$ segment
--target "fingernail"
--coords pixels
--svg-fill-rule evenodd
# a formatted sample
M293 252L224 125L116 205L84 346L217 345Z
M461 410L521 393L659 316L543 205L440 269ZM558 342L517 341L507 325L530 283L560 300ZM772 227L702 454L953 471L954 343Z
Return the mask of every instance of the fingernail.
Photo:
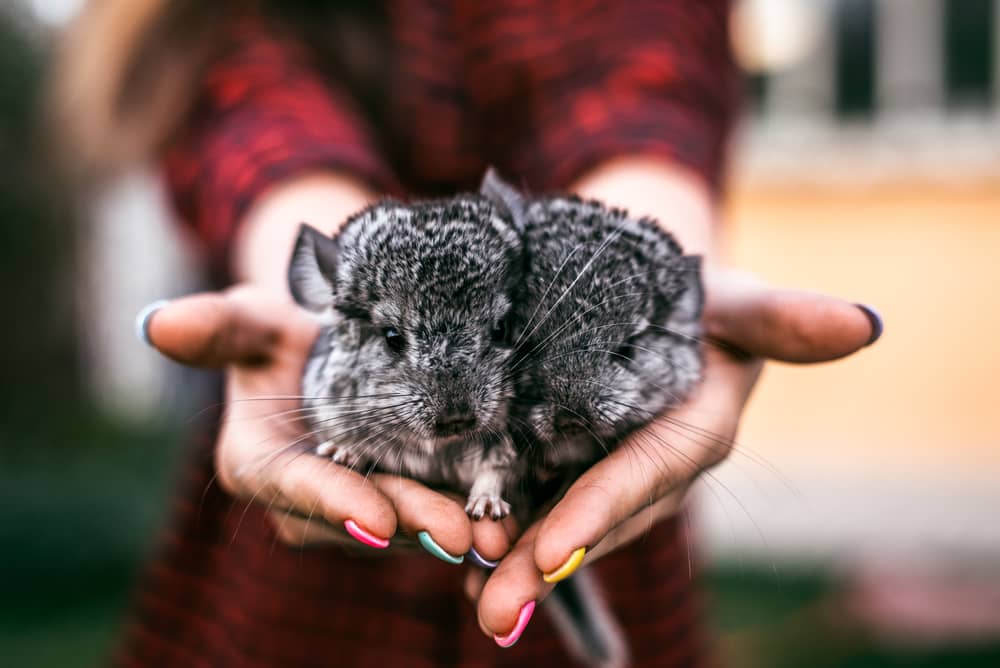
M349 519L344 522L345 530L354 538L360 542L371 547L382 549L387 548L391 542L387 539L381 538L360 527L353 519Z
M154 347L149 336L149 325L153 316L157 312L168 304L169 300L158 300L149 304L140 310L135 319L135 332L138 339L150 347Z
M453 564L461 564L464 560L464 556L455 556L447 552L436 543L427 531L420 531L417 535L419 542L425 550L434 556L446 562Z
M884 328L882 318L878 311L871 306L859 303L855 304L866 316L870 323L872 332L870 337L865 345L869 346L875 343L881 337Z
M494 634L494 640L500 647L507 648L511 647L518 641L530 620L534 611L536 605L536 601L532 600L524 604L520 611L515 625L511 632L503 636Z
M586 547L580 547L571 553L568 559L559 567L553 571L543 574L543 580L548 583L556 583L568 577L574 573L581 564L586 553Z
M489 569L495 569L499 563L498 561L492 561L487 559L480 555L476 549L472 547L466 556L469 557L469 561L482 568Z

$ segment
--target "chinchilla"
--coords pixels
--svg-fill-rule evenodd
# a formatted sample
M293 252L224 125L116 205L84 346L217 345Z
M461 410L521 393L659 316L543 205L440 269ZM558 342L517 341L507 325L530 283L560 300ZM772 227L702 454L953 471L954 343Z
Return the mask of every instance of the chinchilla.
M392 201L380 202L352 217L333 239L303 224L289 266L289 286L296 301L317 316L323 327L306 364L302 386L307 425L317 445L316 453L353 468L399 474L468 494L467 512L475 519L505 517L511 508L503 493L517 475L519 463L506 424L514 386L508 369L512 351L509 324L514 294L522 282L523 251L518 229L503 204L480 194L466 194L446 199L405 204Z
M520 480L521 506L538 507L553 502L582 471L597 462L628 435L689 396L702 377L701 322L703 303L700 256L685 255L677 241L654 220L629 216L625 211L574 196L527 197L490 173L483 186L496 201L502 201L522 232L525 260L524 280L516 296L512 322L515 352L511 367L516 389L509 422L525 473ZM586 569L558 584L545 606L574 654L589 666L626 666L628 653L624 638Z

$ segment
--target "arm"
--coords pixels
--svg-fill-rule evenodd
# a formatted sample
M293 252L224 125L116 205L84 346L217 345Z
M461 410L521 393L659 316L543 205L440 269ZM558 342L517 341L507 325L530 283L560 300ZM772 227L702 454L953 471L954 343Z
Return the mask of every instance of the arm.
M593 12L594 25L576 25L560 33L569 47L585 33L588 46L570 70L549 68L544 71L569 71L573 78L539 89L534 116L542 122L527 145L541 147L532 160L540 174L554 174L566 181L552 184L628 209L632 214L653 216L678 238L686 252L706 256L704 325L708 338L726 342L731 348L705 345L705 380L687 403L628 439L582 476L554 508L528 528L489 579L472 574L467 589L477 603L480 626L489 635L508 633L529 602L544 599L558 579L567 577L582 563L591 562L646 532L658 521L678 511L688 488L701 472L724 459L732 447L740 417L766 358L803 362L825 361L852 353L871 340L872 328L867 315L850 303L823 296L769 289L747 278L719 269L715 200L722 173L721 159L735 112L734 90L740 81L727 49L727 3L723 0L694 3L664 0L632 4L626 12L611 4ZM657 449L655 462L646 454L650 443L671 444ZM677 423L694 425L696 429L678 429Z
M707 337L733 347L724 349L710 343L705 346L705 379L690 401L634 434L577 480L554 508L528 528L490 577L470 573L466 589L476 602L480 626L487 635L503 634L513 627L525 602L545 599L558 580L570 576L580 565L591 563L646 534L655 524L679 511L688 490L703 472L724 460L733 448L741 416L766 358L799 363L821 362L849 355L870 343L877 330L866 314L854 304L827 296L769 288L744 275L709 265L703 274L706 287L705 325ZM624 161L600 167L581 181L581 188L639 212L674 211L701 200L700 189L684 176L676 180L671 166L636 174L637 163ZM703 225L670 225L687 248L711 238ZM645 192L672 193L650 203ZM652 459L647 452L651 443L663 444ZM632 190L637 181L654 190ZM708 214L707 209L695 207L690 212ZM576 552L585 547L582 560Z
M226 369L226 409L215 453L219 483L231 494L266 507L280 539L293 546L330 542L358 545L345 530L349 521L373 537L359 540L371 546L404 543L426 530L443 550L457 556L469 551L474 532L461 504L412 481L381 475L368 478L318 457L303 456L309 444L301 424L281 418L298 408L302 369L318 330L314 321L291 302L286 283L287 261L301 221L334 233L346 218L371 201L375 187L391 183L367 138L367 133L346 99L313 74L291 46L271 39L257 27L244 34L207 76L200 115L166 157L168 178L176 205L209 248L218 268L238 280L228 291L179 299L158 312L149 324L150 339L161 352L183 363ZM503 527L476 528L475 542L481 553L496 558L508 547Z

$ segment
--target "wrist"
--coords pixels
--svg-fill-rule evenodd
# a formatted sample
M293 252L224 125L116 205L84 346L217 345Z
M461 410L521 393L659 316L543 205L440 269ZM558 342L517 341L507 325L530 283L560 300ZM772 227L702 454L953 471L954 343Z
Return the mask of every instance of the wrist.
M716 211L709 188L695 173L660 158L638 156L618 158L602 164L588 172L571 186L571 190L585 197L599 200L609 205L624 208L634 217L648 216L654 219L677 239L686 254L698 254L704 256L707 265L716 262L718 242L715 222Z
M287 268L291 252L301 224L306 223L327 234L334 234L350 216L375 201L375 194L359 180L344 174L328 171L319 171L301 174L271 188L260 196L240 222L234 242L231 270L236 280L263 287L270 295L291 299L287 286Z

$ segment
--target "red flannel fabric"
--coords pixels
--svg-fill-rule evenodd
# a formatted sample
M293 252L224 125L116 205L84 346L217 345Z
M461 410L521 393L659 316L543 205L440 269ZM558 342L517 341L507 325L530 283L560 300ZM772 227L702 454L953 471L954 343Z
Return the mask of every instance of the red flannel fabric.
M727 47L727 0L613 2L396 2L387 3L387 26L392 52L385 109L379 126L365 118L347 86L319 75L305 50L250 22L231 29L225 51L205 75L197 110L164 161L177 212L194 228L223 269L237 222L253 201L269 187L304 169L335 168L360 176L379 189L405 194L445 193L474 187L488 164L535 191L558 189L607 158L637 154L667 157L718 188L726 139L733 118L736 77ZM421 554L358 559L334 549L293 550L280 544L260 507L230 498L213 482L212 447L215 430L207 429L191 463L168 536L145 581L119 663L132 666L459 666L463 667L573 665L541 610L515 648L502 651L480 633L473 609L462 594L462 569ZM657 525L647 537L602 560L594 566L612 608L628 635L635 666L705 666L706 648L682 519Z

